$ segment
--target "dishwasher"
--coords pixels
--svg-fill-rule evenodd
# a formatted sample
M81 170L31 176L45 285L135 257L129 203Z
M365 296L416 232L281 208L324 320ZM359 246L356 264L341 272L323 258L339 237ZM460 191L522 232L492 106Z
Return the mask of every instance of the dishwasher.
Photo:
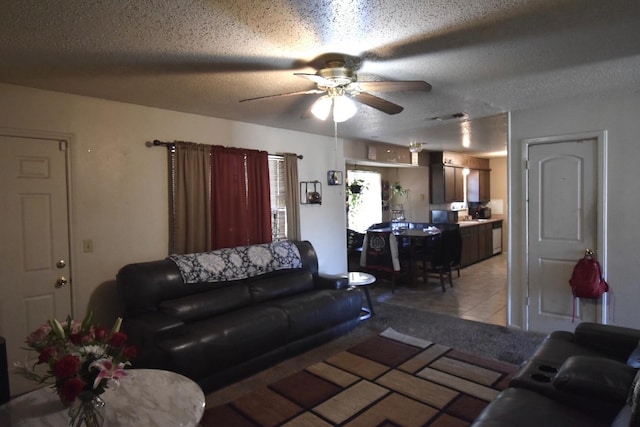
M493 255L498 254L502 252L502 225L500 221L497 221L492 224L493 227L492 232L492 239Z

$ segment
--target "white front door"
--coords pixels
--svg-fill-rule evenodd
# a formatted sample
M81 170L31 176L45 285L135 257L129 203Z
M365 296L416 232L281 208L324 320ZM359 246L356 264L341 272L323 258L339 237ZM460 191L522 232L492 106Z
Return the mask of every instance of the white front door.
M557 141L529 144L527 148L527 187L528 207L527 211L528 271L528 324L530 330L548 333L554 330L574 330L577 323L584 321L600 321L600 304L592 300L574 300L569 283L573 268L578 259L582 257L588 248L598 252L599 233L598 226L602 223L599 205L599 159L598 138L594 137L586 139Z
M0 335L6 338L8 362L10 368L16 360L24 362L26 356L33 358L36 353L23 350L25 338L29 333L51 318L65 319L71 312L67 171L66 141L0 135L0 225L0 315ZM35 382L26 380L16 375L10 375L11 394L15 396L35 387Z

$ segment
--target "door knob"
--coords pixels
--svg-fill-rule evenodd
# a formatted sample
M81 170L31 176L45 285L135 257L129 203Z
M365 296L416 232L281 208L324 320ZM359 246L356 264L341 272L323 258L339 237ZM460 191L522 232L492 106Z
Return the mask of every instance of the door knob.
M56 280L55 288L59 289L60 288L64 286L68 281L67 280L63 275Z
M61 269L65 267L66 266L66 262L64 260L60 260L56 263L56 267L59 269Z

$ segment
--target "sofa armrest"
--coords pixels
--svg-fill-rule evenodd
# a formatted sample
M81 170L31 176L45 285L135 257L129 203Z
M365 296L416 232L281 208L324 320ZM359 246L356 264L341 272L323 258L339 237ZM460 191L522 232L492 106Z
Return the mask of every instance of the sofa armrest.
M640 340L640 330L636 329L610 325L604 325L595 323L583 322L576 327L575 332L576 342L582 345L596 349L604 353L613 355L622 360L626 360L637 346Z
M349 285L349 281L348 276L342 275L336 275L318 274L315 278L314 283L315 287L319 289L346 289Z

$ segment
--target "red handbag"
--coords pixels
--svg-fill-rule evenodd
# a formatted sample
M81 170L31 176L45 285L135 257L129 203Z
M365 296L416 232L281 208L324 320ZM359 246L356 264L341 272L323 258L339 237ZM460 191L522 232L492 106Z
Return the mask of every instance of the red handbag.
M573 296L577 298L583 298L598 299L601 295L609 290L609 286L602 276L601 267L598 261L595 259L593 251L587 250L584 257L578 261L574 268L569 282L572 289Z
M583 258L578 261L573 270L572 275L569 281L572 291L574 297L573 302L573 313L572 322L575 321L575 310L576 312L575 298L582 298L597 299L601 297L603 293L609 291L609 286L602 276L601 267L599 263L594 257L594 253L591 249L587 249Z

